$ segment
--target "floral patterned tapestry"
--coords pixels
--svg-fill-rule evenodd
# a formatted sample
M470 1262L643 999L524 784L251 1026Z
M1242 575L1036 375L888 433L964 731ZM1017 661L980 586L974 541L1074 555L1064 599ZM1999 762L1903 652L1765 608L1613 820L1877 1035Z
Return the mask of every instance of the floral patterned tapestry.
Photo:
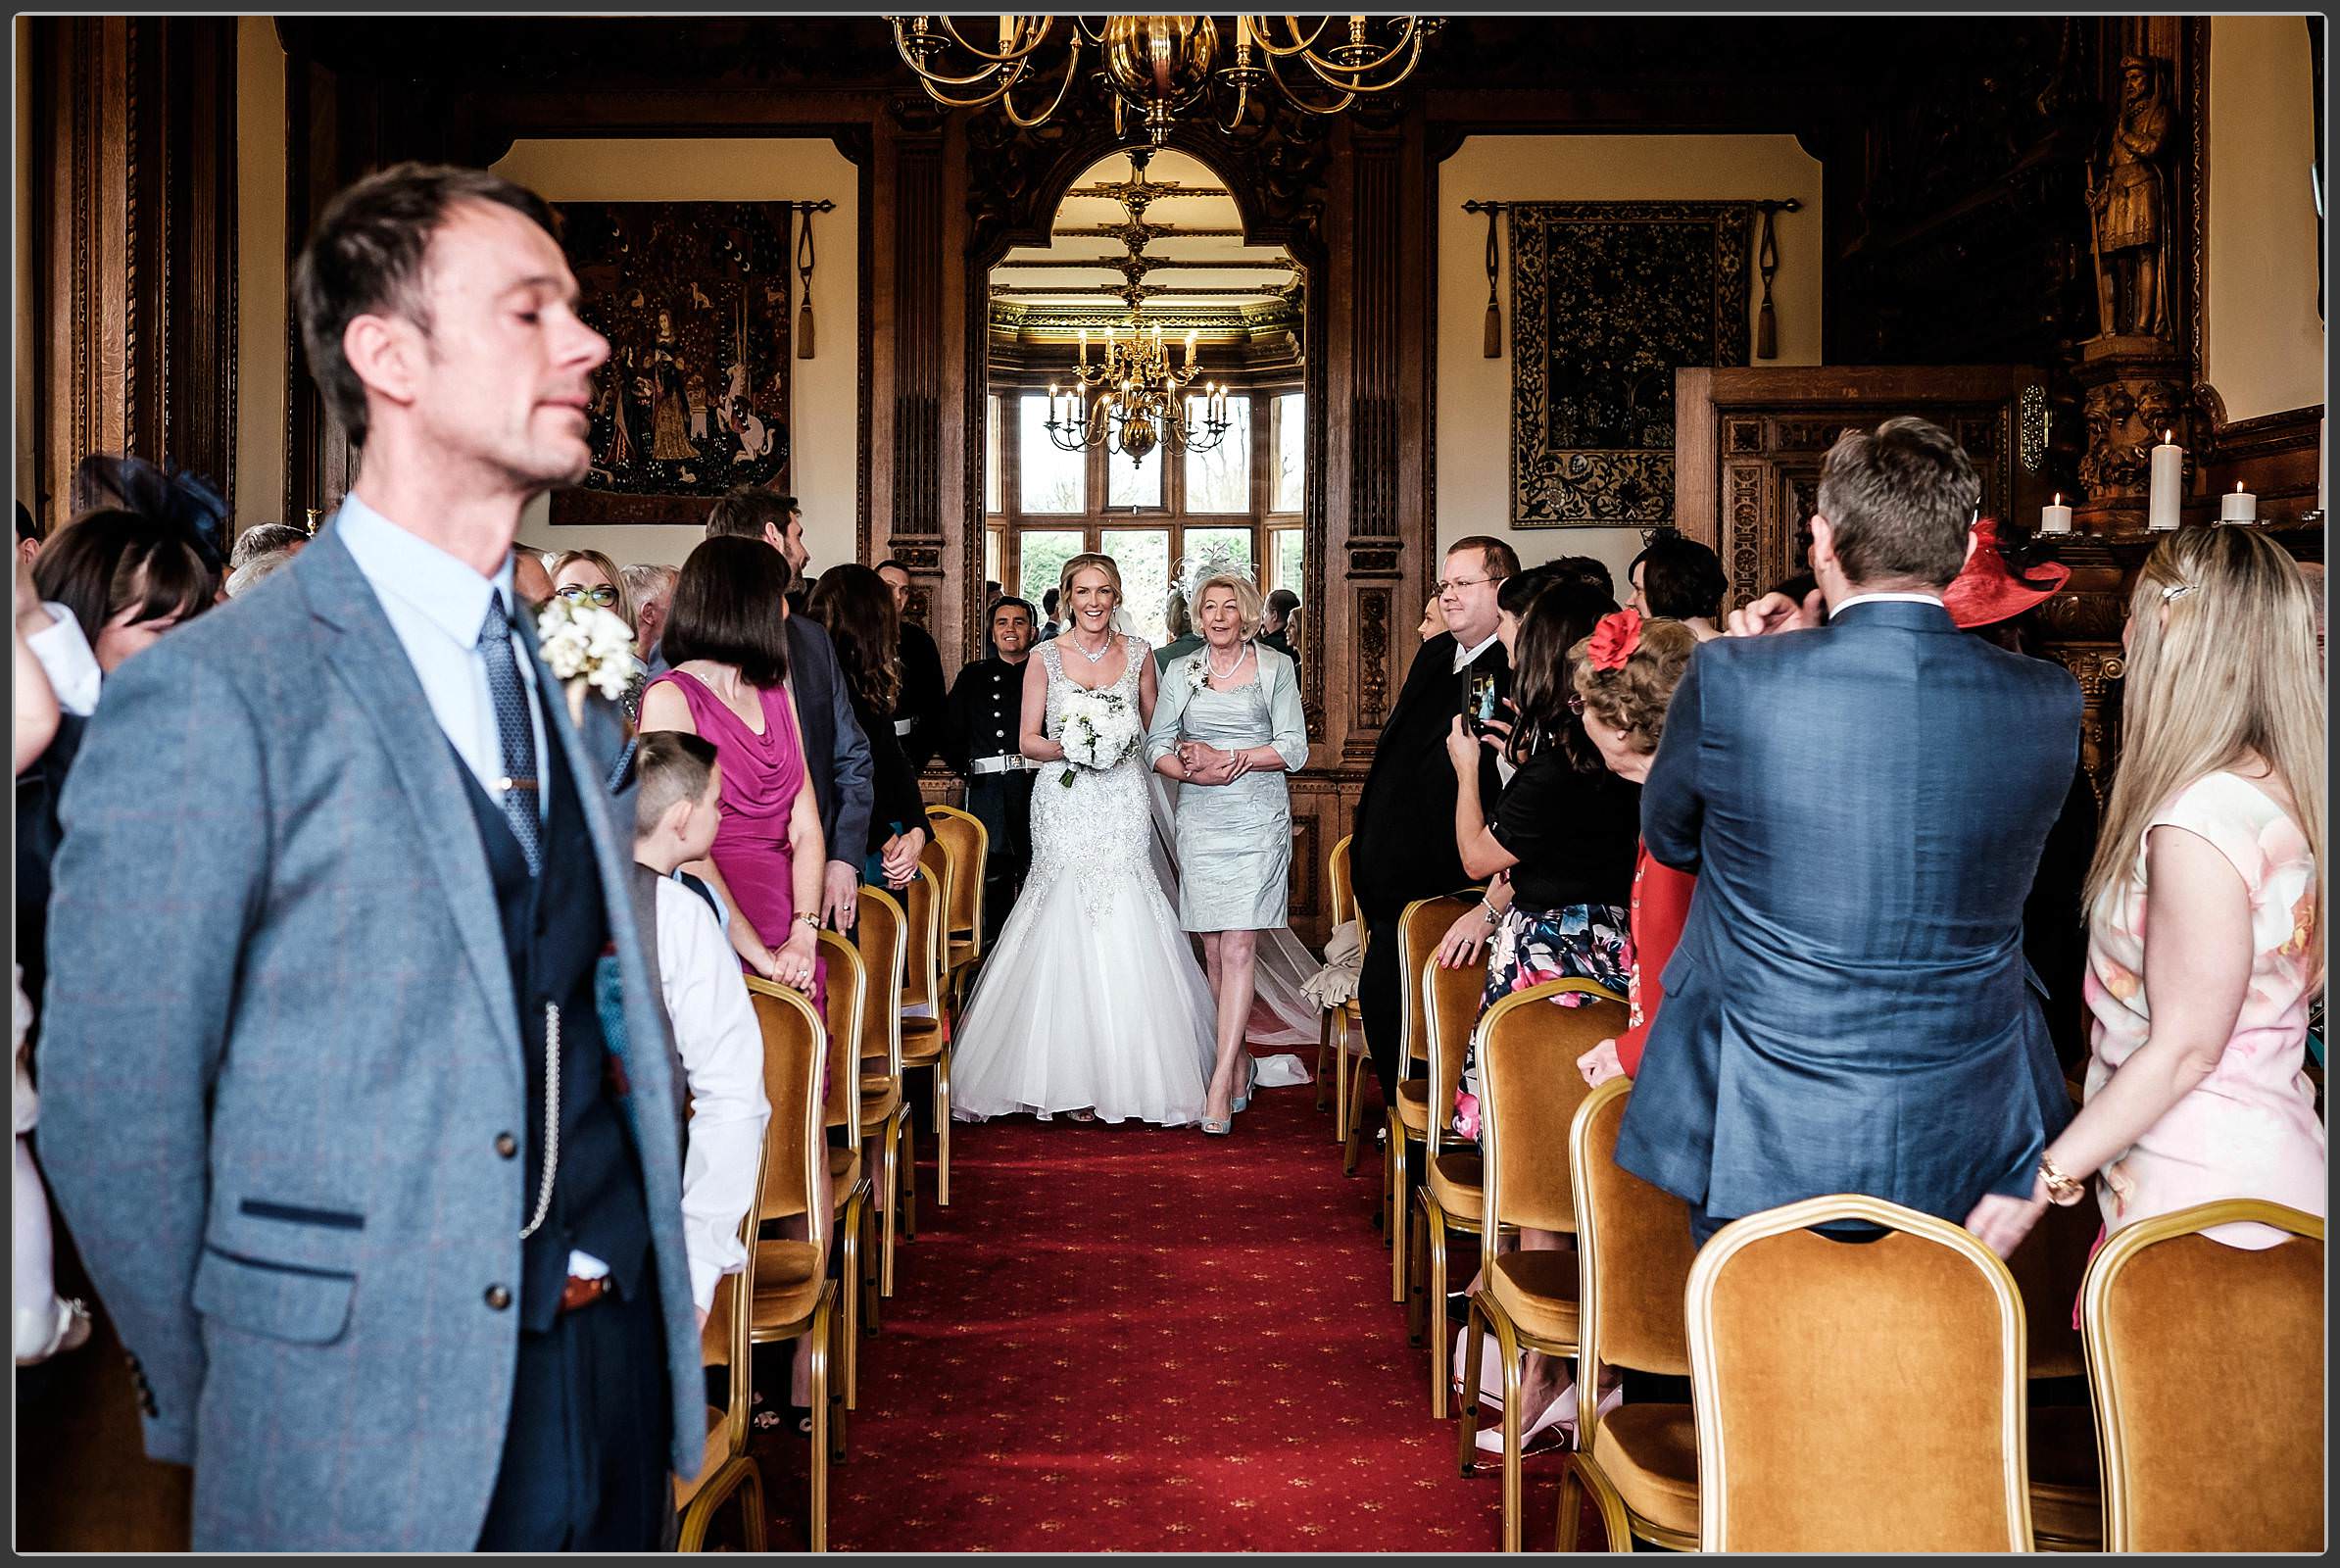
M1508 212L1512 247L1513 355L1512 522L1514 526L1672 526L1674 522L1675 372L1678 368L1747 365L1750 246L1754 208L1747 202L1589 202L1515 203Z
M703 522L710 502L738 484L787 485L789 477L791 210L785 203L560 203L565 250L582 291L580 315L611 341L611 359L598 373L589 438L594 463L580 485L554 493L554 523Z

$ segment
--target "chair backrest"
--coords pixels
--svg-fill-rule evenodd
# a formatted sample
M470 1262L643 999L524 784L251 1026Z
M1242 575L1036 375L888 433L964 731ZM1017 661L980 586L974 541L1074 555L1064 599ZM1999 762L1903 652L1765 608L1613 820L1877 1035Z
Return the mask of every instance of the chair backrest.
M2023 1311L2017 1285L1999 1258L1962 1226L1871 1197L1833 1194L1734 1220L1707 1242L1689 1272L1685 1307L1700 1476L1701 1550L1842 1552L2031 1550ZM1887 1233L1870 1241L1840 1241L1806 1228L1838 1219L1869 1221Z
M884 1061L886 1074L899 1082L901 1074L901 1010L904 984L905 917L901 905L885 890L864 886L859 890L854 938L864 976L864 1024L859 1042L864 1061Z
M1484 1236L1497 1235L1502 1224L1572 1234L1578 1224L1570 1172L1569 1127L1588 1090L1575 1060L1601 1039L1616 1036L1627 1027L1631 1015L1624 1000L1592 981L1566 979L1540 983L1500 998L1480 1021L1474 1037L1480 1100ZM1571 993L1590 999L1575 1008L1558 1005L1550 999Z
M951 936L980 943L984 916L984 869L988 854L988 832L981 820L968 812L952 807L937 805L927 808L931 842L943 845L949 865L947 925Z
M848 1128L849 1147L858 1150L861 1144L859 1102L861 1043L866 1007L866 979L859 954L852 943L837 932L824 928L818 932L817 955L827 962L824 989L824 1029L827 1035L827 1077L830 1090L824 1107L825 1125Z
M2083 1331L2101 1457L2108 1551L2318 1551L2324 1544L2324 1220L2298 1210L2260 1200L2225 1200L2137 1221L2110 1239L2088 1269L2081 1298ZM2253 1221L2290 1234L2273 1248L2231 1247L2203 1234L2211 1226Z
M904 890L904 973L902 1000L904 1007L938 1003L938 974L943 945L942 911L948 901L943 874L932 864L922 862L918 872Z
M719 1421L710 1420L707 1446L730 1458L745 1453L750 1437L753 1411L753 1370L750 1339L757 1212L753 1204L742 1220L740 1232L750 1262L719 1281L701 1338L703 1365L725 1367L724 1400ZM761 1193L773 1152L772 1122L768 1117L757 1147L755 1191ZM712 1475L712 1465L703 1465L701 1475Z
M1442 1130L1457 1093L1468 1040L1476 1023L1487 979L1485 963L1473 962L1452 969L1439 966L1434 949L1424 960L1417 982L1425 1003L1430 1115L1426 1140L1428 1154L1435 1157L1440 1151Z
M808 1000L793 990L750 974L746 979L762 1036L765 1091L770 1114L766 1137L770 1148L754 1215L757 1222L806 1213L826 1166L827 1157L819 1071L828 1050L827 1032Z
M1356 901L1351 866L1351 849L1354 835L1344 835L1331 849L1328 864L1328 875L1332 922L1336 925L1345 920L1356 922L1361 946L1364 934L1364 922Z
M1413 1076L1416 1063L1427 1063L1429 1050L1428 1000L1422 977L1424 966L1454 920L1470 906L1471 901L1459 896L1445 896L1410 902L1402 911L1398 924L1403 1021L1397 1074L1400 1082Z
M1632 1088L1631 1080L1616 1077L1591 1090L1578 1108L1570 1127L1570 1164L1575 1205L1580 1277L1580 1325L1585 1379L1598 1388L1598 1368L1620 1366L1666 1376L1687 1376L1689 1359L1682 1301L1695 1254L1685 1201L1623 1169L1615 1160L1616 1145ZM1584 1417L1580 1447L1588 1447L1596 1411Z
M944 911L949 909L953 893L956 867L948 848L938 835L930 833L920 855L921 865L931 868L936 875L942 895Z

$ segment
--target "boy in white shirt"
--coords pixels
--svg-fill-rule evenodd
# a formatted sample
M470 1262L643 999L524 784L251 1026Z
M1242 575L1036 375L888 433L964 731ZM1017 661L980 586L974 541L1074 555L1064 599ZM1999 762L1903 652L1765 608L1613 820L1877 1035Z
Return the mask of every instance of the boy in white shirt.
M763 1090L761 1035L736 956L710 905L674 876L678 865L707 858L717 832L720 774L715 746L688 732L657 731L642 735L635 760L637 777L635 859L655 874L657 973L690 1095L682 1205L693 1295L704 1329L720 1276L746 1266L740 1228L754 1199L758 1152L769 1109Z

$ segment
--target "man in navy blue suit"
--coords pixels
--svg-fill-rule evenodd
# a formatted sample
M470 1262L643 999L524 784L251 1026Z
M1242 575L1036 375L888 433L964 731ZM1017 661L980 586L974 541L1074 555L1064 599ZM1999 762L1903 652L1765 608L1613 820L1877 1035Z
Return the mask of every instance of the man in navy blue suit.
M1959 634L1940 600L1970 549L1980 488L1967 456L1943 429L1903 417L1840 439L1823 464L1809 556L1820 589L1801 607L1776 595L1732 614L1732 636L1702 645L1676 693L1642 797L1643 835L1652 858L1699 877L1617 1148L1622 1166L1685 1199L1700 1242L1727 1220L1813 1196L1855 1191L1961 1222L1985 1193L2029 1194L2041 1151L2072 1111L2023 951L2023 902L2076 760L2081 695L2067 671Z

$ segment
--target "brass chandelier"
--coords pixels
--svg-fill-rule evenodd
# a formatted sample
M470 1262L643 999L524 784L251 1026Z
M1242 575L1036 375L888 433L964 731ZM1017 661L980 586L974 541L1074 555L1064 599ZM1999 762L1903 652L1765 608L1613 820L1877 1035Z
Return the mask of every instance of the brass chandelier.
M932 99L948 108L981 108L997 102L1013 124L1029 129L1048 120L1068 99L1086 45L1097 51L1097 72L1111 99L1116 136L1122 134L1127 113L1140 118L1151 146L1163 147L1179 119L1200 112L1230 133L1243 127L1253 100L1271 82L1293 107L1312 115L1337 115L1363 96L1389 92L1408 78L1441 19L1427 17L1236 17L1233 57L1221 64L1218 24L1208 16L1123 16L1069 19L1061 71L1041 69L1040 54L1056 31L1053 16L999 16L995 48L969 38L950 17L890 17L899 52ZM1054 74L1054 95L1035 114L1018 107L1016 90Z
M1198 395L1188 392L1199 372L1194 361L1195 332L1186 334L1183 365L1174 368L1158 323L1148 333L1133 318L1127 338L1117 338L1111 325L1105 328L1101 363L1091 366L1087 329L1079 331L1075 385L1066 393L1051 383L1046 429L1052 443L1064 451L1080 451L1095 445L1130 458L1136 467L1157 447L1204 453L1218 446L1229 428L1225 387L1209 382ZM1191 412L1187 405L1191 395L1201 407Z

